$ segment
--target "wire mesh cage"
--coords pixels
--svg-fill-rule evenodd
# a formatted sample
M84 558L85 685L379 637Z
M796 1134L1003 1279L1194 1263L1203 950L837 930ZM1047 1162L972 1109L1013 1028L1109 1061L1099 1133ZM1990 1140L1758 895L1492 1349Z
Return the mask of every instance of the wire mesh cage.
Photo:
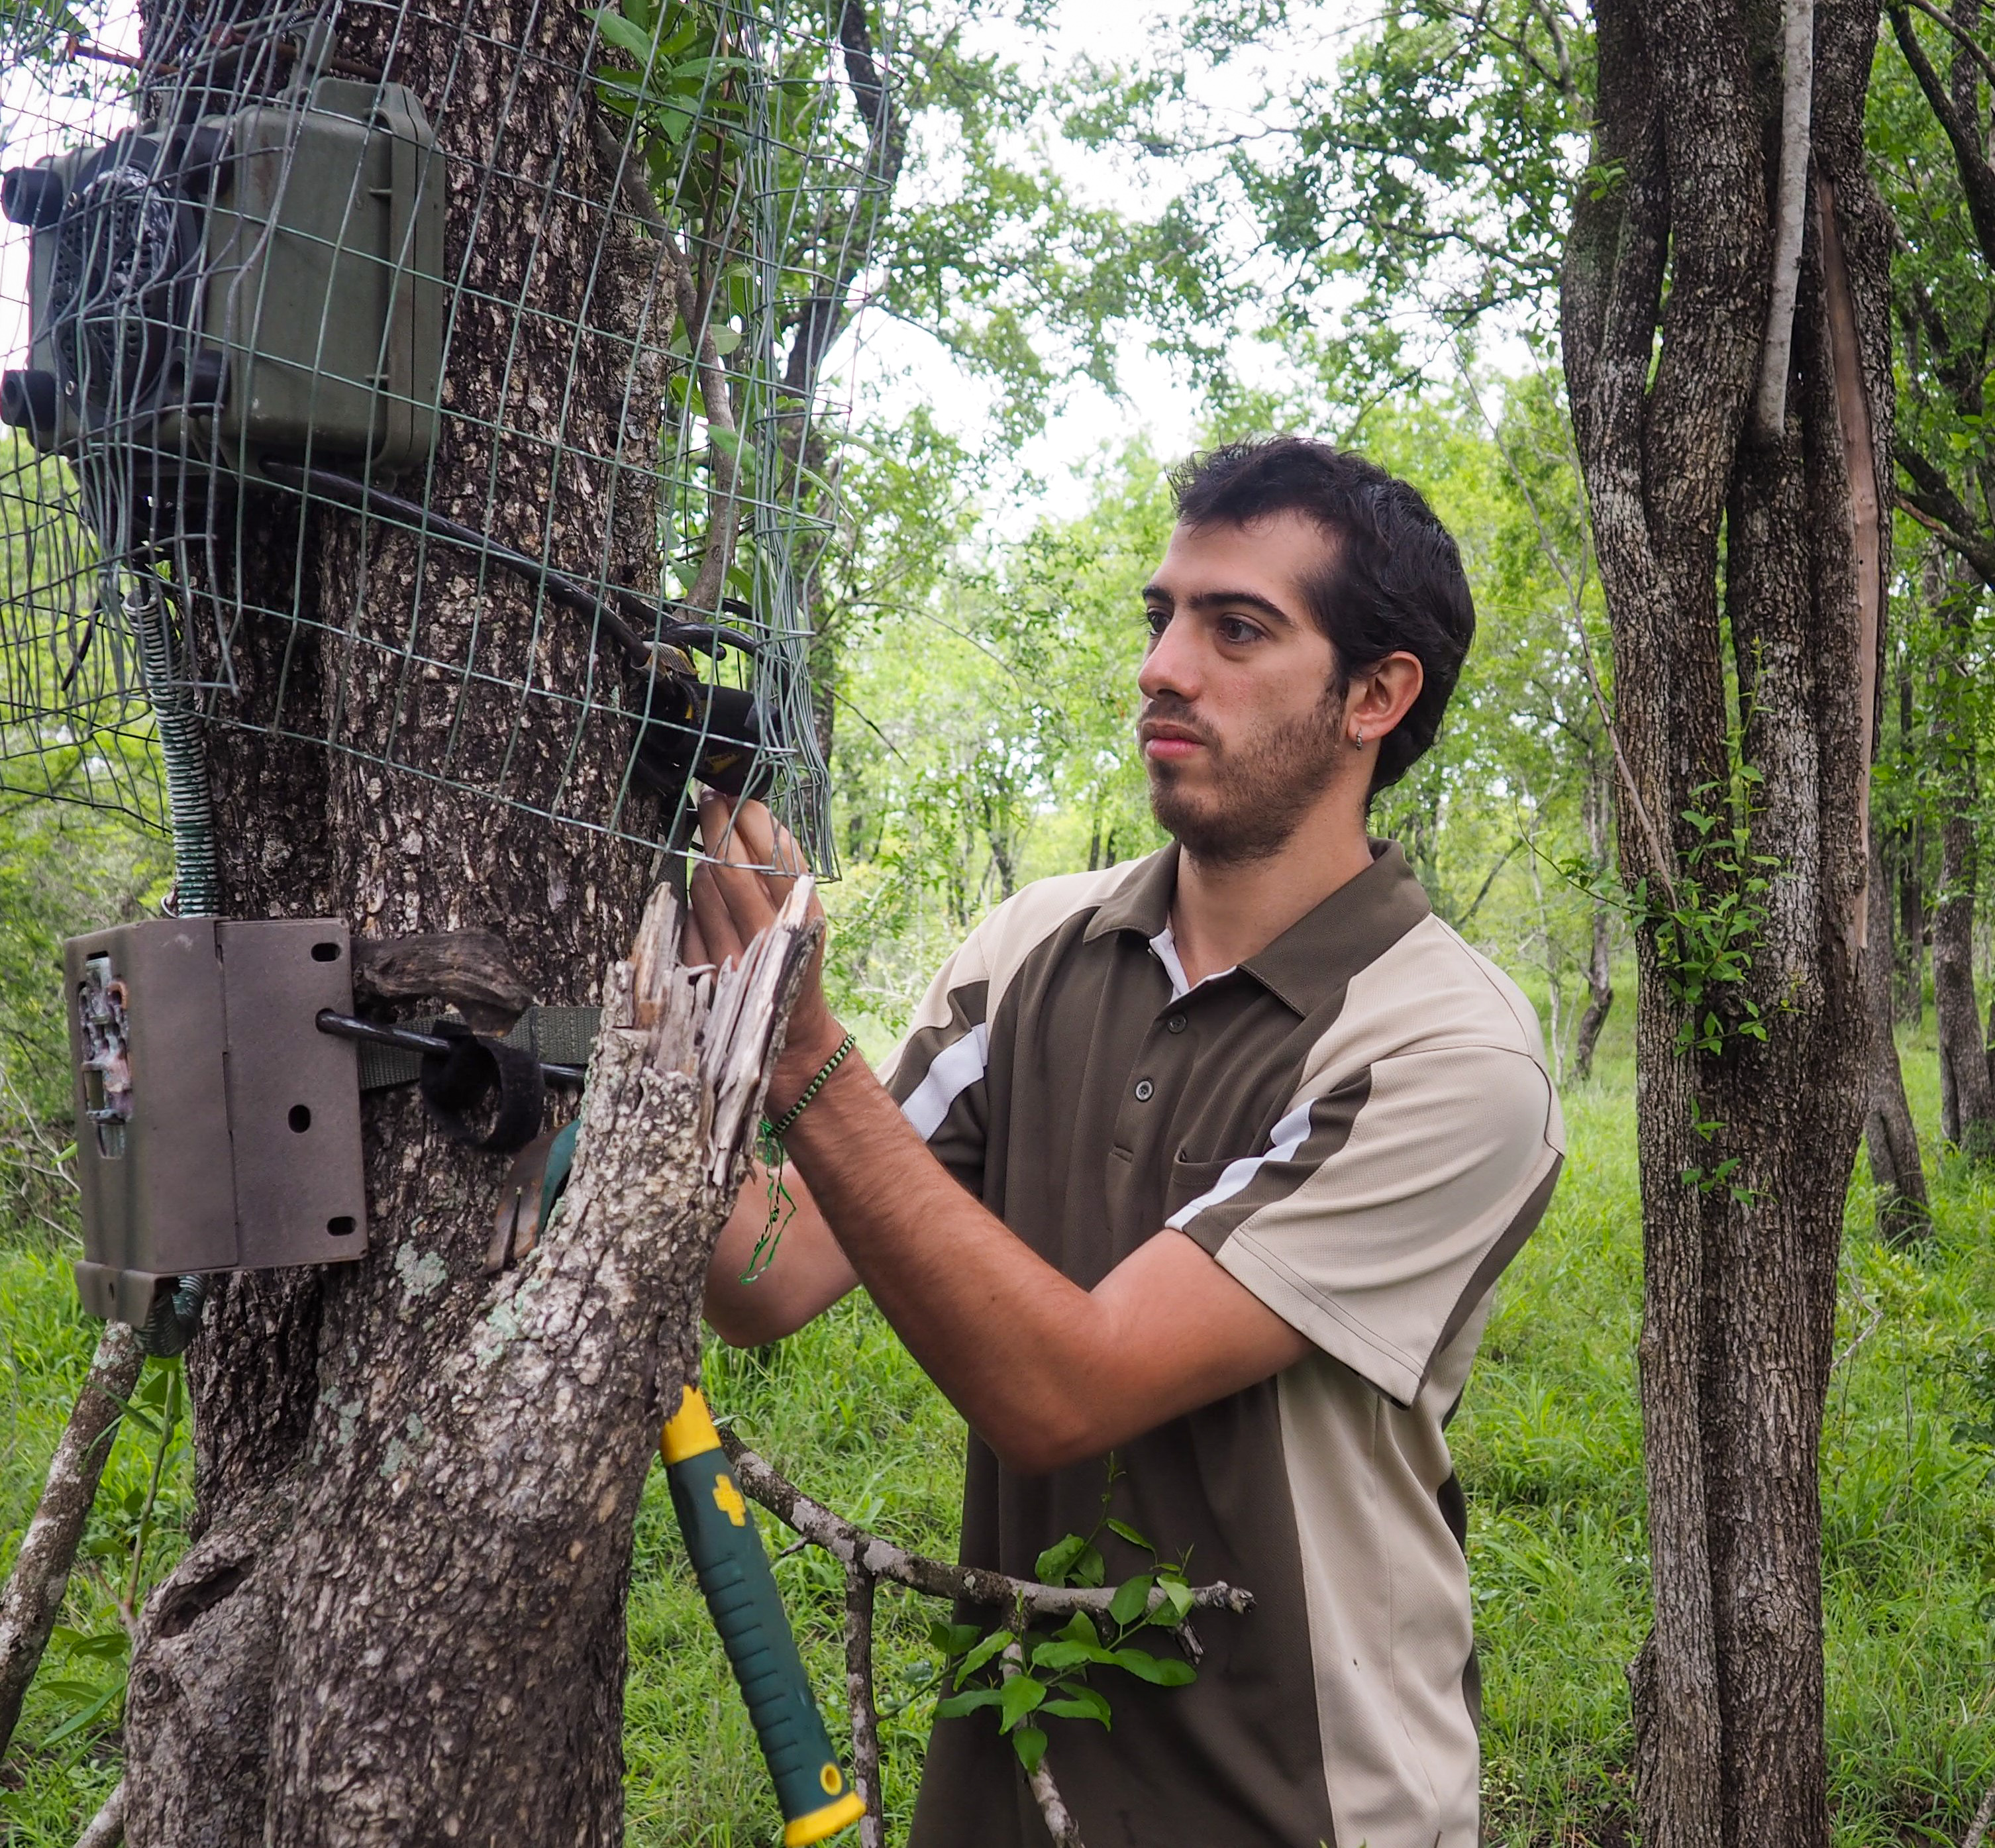
M183 910L214 909L210 788L218 733L319 743L381 776L424 778L490 804L661 847L681 840L695 782L765 795L820 871L830 871L823 767L811 703L809 584L831 534L838 417L826 366L855 310L883 169L899 157L886 64L857 8L806 16L779 0L630 0L595 12L513 0L458 13L365 0L292 7L172 0L90 16L0 0L6 139L0 331L10 352L0 414L0 789L108 805L173 826Z

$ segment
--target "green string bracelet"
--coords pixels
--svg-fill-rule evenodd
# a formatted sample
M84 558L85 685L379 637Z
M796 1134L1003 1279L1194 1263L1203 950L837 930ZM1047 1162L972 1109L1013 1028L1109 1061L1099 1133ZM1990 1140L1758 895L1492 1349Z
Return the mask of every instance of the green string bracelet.
M836 1050L820 1069L801 1096L775 1122L764 1116L760 1125L760 1156L767 1172L767 1218L739 1281L746 1285L757 1281L774 1262L784 1229L795 1211L795 1203L784 1182L786 1155L781 1139L855 1046L855 1037L848 1032Z
M856 1036L847 1032L839 1047L821 1067L796 1101L778 1119L772 1122L764 1118L764 1132L771 1139L780 1142L829 1078L856 1046Z

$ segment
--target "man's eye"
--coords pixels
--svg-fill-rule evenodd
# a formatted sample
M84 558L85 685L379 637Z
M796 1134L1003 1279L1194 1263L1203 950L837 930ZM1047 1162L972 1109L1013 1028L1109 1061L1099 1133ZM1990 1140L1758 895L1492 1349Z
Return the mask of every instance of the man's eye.
M1229 643L1242 644L1252 642L1261 635L1262 631L1258 625L1244 618L1235 617L1221 617L1216 625L1221 639Z
M1144 621L1148 631L1152 638L1162 637L1171 620L1171 611L1159 606L1146 606L1144 613Z

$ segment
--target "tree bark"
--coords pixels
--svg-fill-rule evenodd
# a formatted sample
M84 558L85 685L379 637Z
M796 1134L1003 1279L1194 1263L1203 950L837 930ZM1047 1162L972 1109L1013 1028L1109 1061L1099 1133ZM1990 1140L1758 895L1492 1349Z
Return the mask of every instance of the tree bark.
M1890 857L1897 896L1896 1018L1915 1026L1922 1022L1928 916L1923 880L1925 844L1916 813L1902 821L1890 842ZM1897 678L1899 751L1908 758L1911 751L1915 716L1912 678L1908 662L1901 658Z
M1616 719L1634 788L1621 808L1620 863L1653 907L1637 929L1637 1101L1646 1261L1641 1373L1655 1625L1635 1672L1638 1807L1649 1848L1826 1848L1817 1451L1829 1364L1842 1206L1867 1092L1869 1028L1858 952L1867 883L1865 809L1887 528L1877 509L1889 477L1890 386L1886 222L1863 166L1862 112L1877 13L1862 0L1826 0L1816 10L1812 173L1783 429L1772 442L1746 432L1767 315L1781 88L1775 10L1719 0L1598 0L1599 112L1592 169L1576 201L1561 293L1565 364L1616 647ZM1701 949L1697 922L1727 892L1756 912L1749 967L1732 974ZM1714 812L1746 836L1745 854L1714 848L1691 816ZM1629 816L1640 810L1668 834L1660 864Z
M1870 937L1863 953L1863 984L1870 1022L1873 1068L1865 1139L1877 1197L1876 1222L1878 1236L1894 1245L1918 1239L1931 1231L1930 1211L1916 1130L1906 1094L1894 1035L1890 888L1883 872L1880 828L1873 822L1871 843Z
M128 1833L136 1848L412 1842L606 1843L620 1839L624 1609L630 1528L660 1400L691 1365L700 1263L721 1190L693 1184L692 1091L659 1077L652 1143L661 1224L612 1223L582 1197L521 1272L488 1282L482 1262L503 1160L448 1141L409 1091L372 1093L363 1112L370 1245L364 1259L316 1272L242 1273L226 1280L187 1358L196 1440L195 1541L149 1604L134 1656L126 1727ZM476 927L498 935L542 1002L585 1005L630 940L657 862L648 846L668 819L627 788L627 724L574 703L617 677L582 623L465 555L335 509L258 496L182 554L190 647L229 637L230 685L206 733L226 915L344 916L359 939ZM444 144L447 186L445 429L421 492L431 507L522 550L627 585L659 584L658 415L675 310L660 246L629 214L611 215L616 176L596 149L587 10L492 0L468 32L453 14L342 14L338 50L414 88ZM168 60L206 20L159 0L146 16L146 55ZM551 825L547 813L579 816L603 831ZM591 1118L614 1101L599 1078Z
M1978 744L1969 705L1977 696L1967 662L1976 596L1973 587L1953 582L1943 558L1934 557L1925 576L1940 628L1932 732L1939 784L1940 884L1933 906L1933 979L1939 1053L1943 1134L1971 1160L1995 1159L1995 1094L1975 987L1973 946L1978 874Z
M1589 950L1586 971L1589 997L1577 1029L1573 1067L1574 1081L1583 1084L1590 1080L1595 1049L1615 998L1612 981L1612 909L1605 898L1597 895L1592 898ZM1582 816L1592 865L1604 875L1608 870L1612 805L1611 778L1605 765L1589 757L1582 797Z

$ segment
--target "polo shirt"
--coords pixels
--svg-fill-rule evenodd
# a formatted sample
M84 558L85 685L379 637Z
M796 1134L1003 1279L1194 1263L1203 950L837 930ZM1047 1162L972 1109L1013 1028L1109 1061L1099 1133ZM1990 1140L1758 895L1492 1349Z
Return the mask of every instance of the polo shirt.
M1086 1289L1165 1226L1181 1230L1313 1345L1307 1357L1270 1379L1159 1426L1103 1458L1035 1477L1012 1473L972 1434L963 1509L962 1559L1030 1578L1038 1554L1067 1533L1098 1533L1112 1584L1151 1562L1100 1524L1104 1505L1200 1582L1221 1578L1253 1592L1251 1612L1199 1613L1197 1678L1173 1689L1097 1669L1113 1724L1049 1718L1049 1763L1089 1848L1475 1848L1478 1806L1475 1677L1461 1502L1443 1429L1462 1390L1498 1276L1542 1215L1562 1160L1563 1131L1533 1010L1512 982L1434 915L1397 845L1373 842L1373 863L1255 956L1188 989L1168 930L1178 854L1032 884L993 912L943 967L882 1077L940 1162L1032 1249ZM1011 1748L987 1710L936 1723L912 1830L914 1848L1042 1848L1049 1838Z

